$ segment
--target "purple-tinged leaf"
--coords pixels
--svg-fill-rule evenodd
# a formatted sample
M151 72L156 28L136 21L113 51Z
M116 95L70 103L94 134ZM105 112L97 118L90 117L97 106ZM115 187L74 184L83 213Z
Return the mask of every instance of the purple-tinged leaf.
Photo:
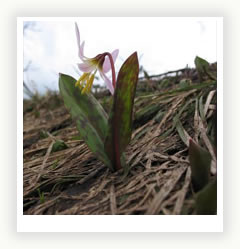
M131 139L132 127L132 116L134 100L137 82L138 82L139 66L137 52L135 52L125 61L120 70L118 76L114 93L112 109L109 117L108 126L108 130L105 142L105 150L108 156L111 161L114 170L120 170L123 166L121 160L121 156Z
M94 97L92 94L81 94L81 92L75 85L76 80L68 75L60 74L59 80L59 84L60 92L63 98L65 106L68 108L74 121L76 121L77 127L81 136L88 146L91 151L101 160L108 166L111 167L111 164L105 152L104 147L104 142L106 134L107 128L107 115L102 107Z

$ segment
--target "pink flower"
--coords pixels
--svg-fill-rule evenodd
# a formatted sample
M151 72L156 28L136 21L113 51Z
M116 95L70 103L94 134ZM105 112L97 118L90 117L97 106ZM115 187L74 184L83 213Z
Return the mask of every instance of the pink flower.
M118 55L119 51L118 49L114 50L111 54L107 52L100 54L99 54L93 58L89 58L84 55L84 40L81 45L80 38L80 33L77 25L75 22L75 27L77 40L78 50L78 54L82 62L78 64L78 68L83 72L83 74L76 83L75 85L80 87L82 89L82 93L89 92L90 92L95 76L96 72L99 71L100 75L103 79L106 84L107 87L113 96L115 85L116 80L114 64ZM112 79L111 81L107 75L106 75L110 70L111 68L112 74Z

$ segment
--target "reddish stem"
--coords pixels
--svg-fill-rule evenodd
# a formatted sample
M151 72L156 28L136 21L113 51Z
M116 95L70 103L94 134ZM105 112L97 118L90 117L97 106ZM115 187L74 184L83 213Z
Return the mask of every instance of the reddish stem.
M114 62L112 56L109 52L104 53L108 56L110 61L112 74L112 83L115 90L116 85L116 81L115 70Z
M114 163L116 168L114 169L118 170L122 168L120 156L119 149L119 143L118 145L119 140L118 133L119 129L115 121L114 120L115 125L114 126L113 136L113 140L115 155L115 163ZM112 74L112 83L115 90L116 87L116 83L115 68L113 59L111 54L107 52L104 54L107 55L109 58L111 66Z

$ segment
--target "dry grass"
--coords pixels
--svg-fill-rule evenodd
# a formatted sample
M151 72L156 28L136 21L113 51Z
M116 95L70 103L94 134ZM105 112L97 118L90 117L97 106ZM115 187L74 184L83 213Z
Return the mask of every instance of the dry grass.
M146 80L142 79L138 85L138 91L135 100L135 115L134 128L131 142L126 151L127 162L131 168L129 174L125 177L121 171L113 173L91 153L85 143L78 136L78 132L59 96L53 94L37 100L26 101L24 107L24 167L23 171L24 193L24 214L32 215L41 214L70 214L176 214L194 214L194 201L191 186L191 173L188 160L188 141L190 137L208 149L214 157L211 170L212 175L216 175L216 160L211 140L214 136L212 132L214 110L216 109L216 82L208 79L200 83L195 70L189 69L171 76L167 75ZM52 147L57 140L62 140L68 146L63 150L52 152ZM192 79L190 84L181 87L179 83L182 78ZM97 95L107 109L107 97L102 93ZM216 71L216 65L212 65L212 70Z

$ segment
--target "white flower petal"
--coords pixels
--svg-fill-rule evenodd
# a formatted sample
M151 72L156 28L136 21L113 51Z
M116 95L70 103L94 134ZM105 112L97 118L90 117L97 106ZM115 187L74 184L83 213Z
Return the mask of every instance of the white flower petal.
M103 71L99 71L101 76L104 80L108 89L111 93L113 96L114 92L114 89L112 83L112 82L106 75Z
M81 63L77 64L79 69L83 72L88 73L89 73L96 69L96 66L85 62L86 63Z
M104 73L106 73L111 69L111 65L108 55L107 57L106 55L105 60L103 64L103 69L102 69ZM113 60L114 64L118 55L119 51L117 48L116 50L115 50L111 53Z
M77 44L79 52L79 56L80 54L81 47L80 44L80 34L78 26L76 22L75 23L75 31L77 40Z
M79 50L79 54L78 54L81 60L87 59L86 58L84 55L84 47L85 43L84 40L80 46Z

